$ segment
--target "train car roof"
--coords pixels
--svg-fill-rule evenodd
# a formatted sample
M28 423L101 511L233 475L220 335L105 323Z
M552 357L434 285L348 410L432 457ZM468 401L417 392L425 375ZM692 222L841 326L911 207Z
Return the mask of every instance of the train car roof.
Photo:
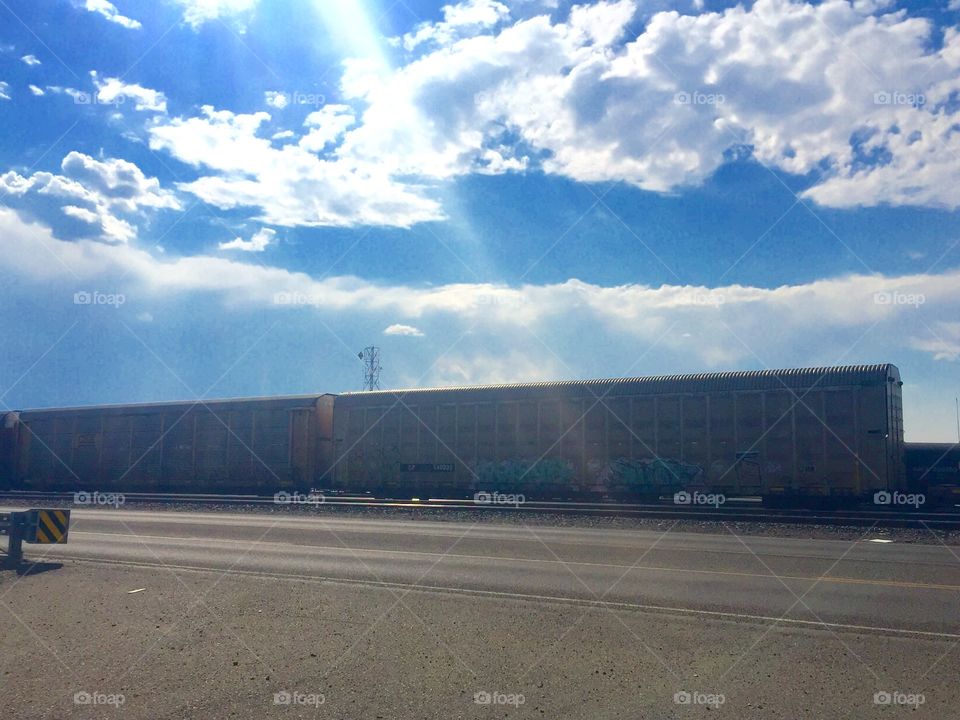
M331 396L330 392L315 394L206 399L183 400L122 404L110 404L39 408L12 411L22 416L55 413L111 412L144 411L181 408L210 406L228 404L235 405L254 404L263 406L272 405L282 407L311 405L321 398Z
M938 442L905 442L904 445L905 450L914 451L947 452L960 451L960 442L951 443L949 442L944 443Z
M677 393L734 390L759 390L881 384L888 382L901 382L898 368L891 364L844 366L687 374L601 379L421 388L351 392L338 395L338 402L345 401L349 404L397 397L460 394L495 391L511 392L526 391L531 395L592 395L597 390L604 392L616 389L639 394Z

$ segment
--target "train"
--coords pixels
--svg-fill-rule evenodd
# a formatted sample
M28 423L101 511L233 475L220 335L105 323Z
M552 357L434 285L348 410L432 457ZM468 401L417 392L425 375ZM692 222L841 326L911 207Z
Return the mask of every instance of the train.
M270 494L280 492L369 493L383 498L520 496L530 499L645 499L756 496L771 505L835 505L865 502L898 503L898 498L923 496L926 503L956 504L960 499L960 446L904 442L901 377L895 364L866 365L416 389L9 411L0 418L0 487L19 490Z

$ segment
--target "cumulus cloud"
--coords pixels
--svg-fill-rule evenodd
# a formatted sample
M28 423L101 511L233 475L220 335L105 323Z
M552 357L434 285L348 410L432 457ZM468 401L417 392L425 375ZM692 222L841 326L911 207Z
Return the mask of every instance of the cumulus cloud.
M573 7L562 21L543 14L509 24L499 12L466 38L448 32L449 19L419 28L406 44L418 47L429 38L428 50L392 73L360 61L347 63L341 88L348 99L365 105L360 125L345 136L340 155L382 161L392 171L442 179L475 171L500 172L522 168L533 158L544 171L585 182L620 180L647 190L663 192L704 181L733 154L748 155L772 169L816 176L807 196L822 204L840 207L886 203L954 207L960 206L960 137L955 97L960 91L960 31L949 27L938 44L933 23L900 10L886 12L884 3L850 3L839 0L816 4L771 0L693 16L674 11L654 13L639 34L628 34L638 5L631 0L618 0ZM475 2L454 6L477 17L499 3Z
M33 95L38 97L45 95L45 91L41 88L35 85L30 84L28 88Z
M303 125L310 129L301 139L299 144L303 148L311 152L321 153L325 148L338 141L350 126L355 123L354 111L349 106L336 104L328 104L317 111L310 113L305 119Z
M319 119L307 135L306 146L288 143L277 149L268 138L259 136L261 126L271 118L268 113L238 114L205 106L201 117L173 118L150 127L150 148L168 152L179 160L204 171L196 181L180 183L178 187L221 209L259 208L261 222L282 226L350 226L359 224L409 227L415 223L444 218L439 205L420 184L396 179L378 163L336 157L322 159L308 149L318 147L320 140L339 133L336 116L328 119L332 128Z
M167 99L165 93L144 87L138 84L126 83L117 78L108 78L100 79L96 72L91 72L97 91L97 101L104 104L120 104L129 99L133 101L135 110L165 113L167 109Z
M393 324L384 329L383 334L386 335L404 336L417 337L423 337L424 333L416 327L410 325L398 324Z
M669 192L703 182L732 157L749 157L771 169L810 177L806 198L833 207L888 204L960 207L960 134L955 129L960 119L960 30L948 27L939 43L932 22L878 2L759 0L751 5L691 15L673 11L655 12L637 33L635 0L607 0L513 20L507 5L495 0L471 0L444 7L442 21L420 25L402 41L411 52L407 62L392 69L370 59L347 59L340 82L342 104L325 105L309 115L300 141L278 147L258 135L269 113L238 114L205 106L199 116L170 119L151 128L151 145L206 172L183 189L222 209L257 208L260 221L285 226L411 225L445 217L437 198L440 183L471 173L499 174L533 169L583 182L621 181L648 191ZM282 109L290 99L273 90L264 97L270 108ZM209 5L212 18L228 5L214 2ZM252 2L237 2L234 10L252 7Z
M41 171L25 177L12 170L0 176L0 189L4 194L6 203L33 218L48 223L57 237L70 240L91 238L113 243L127 243L136 236L136 228L125 217L145 210L180 209L181 205L170 192L161 188L158 179L146 177L136 165L120 159L98 160L73 150L61 162L62 175Z
M9 84L4 81L0 81L0 100L10 100L11 98L9 94Z
M217 247L222 250L237 250L249 252L262 252L267 248L276 236L276 232L269 228L261 228L248 241L236 236L232 241L220 243Z
M31 54L21 56L21 61L25 64L29 66L37 66L41 64L41 61L35 56Z
M195 29L208 21L235 16L241 16L253 10L257 4L259 0L174 0L184 8L184 20Z
M91 12L99 14L110 21L128 29L138 29L142 27L140 22L120 14L116 7L112 3L107 0L86 0L85 9Z
M413 32L405 34L399 41L407 51L411 51L426 43L445 45L463 37L467 37L488 29L507 19L509 15L509 8L496 0L469 0L458 4L445 5L442 9L444 19L437 23L421 23Z

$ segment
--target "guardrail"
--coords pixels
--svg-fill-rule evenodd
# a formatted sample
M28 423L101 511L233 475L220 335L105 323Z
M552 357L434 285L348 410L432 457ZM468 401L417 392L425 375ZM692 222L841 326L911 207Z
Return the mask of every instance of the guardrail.
M70 510L62 509L33 509L24 511L0 512L0 535L8 535L7 561L18 565L23 558L22 542L41 544L64 544L68 542Z

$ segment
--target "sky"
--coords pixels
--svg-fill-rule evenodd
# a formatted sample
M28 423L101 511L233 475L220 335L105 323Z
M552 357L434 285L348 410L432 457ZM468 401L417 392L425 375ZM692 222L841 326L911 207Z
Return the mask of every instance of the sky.
M348 391L363 386L362 348L381 347L383 388L415 387L893 362L902 370L907 440L955 441L960 364L960 0L906 4L875 0L751 3L528 0L114 0L1 0L0 25L0 409Z

